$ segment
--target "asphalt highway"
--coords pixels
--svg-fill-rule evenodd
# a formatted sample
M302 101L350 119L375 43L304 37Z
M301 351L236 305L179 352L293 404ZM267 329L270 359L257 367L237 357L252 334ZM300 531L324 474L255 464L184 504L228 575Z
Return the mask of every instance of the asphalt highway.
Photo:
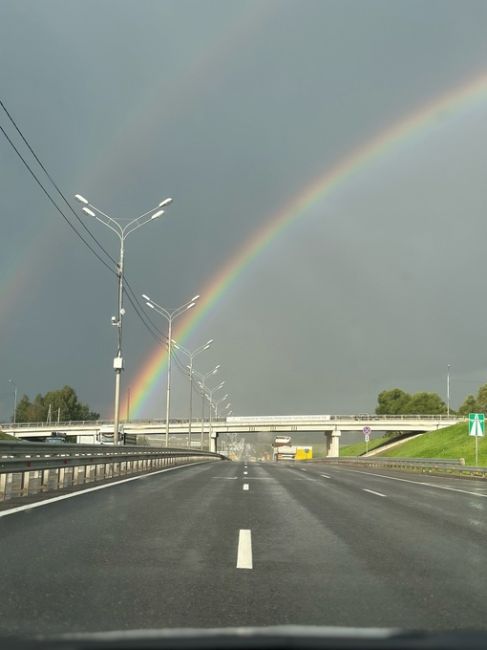
M11 513L0 511L0 633L26 634L181 627L213 627L291 624L387 627L426 629L487 628L487 482L434 478L389 471L371 471L320 464L279 464L218 462L171 470Z

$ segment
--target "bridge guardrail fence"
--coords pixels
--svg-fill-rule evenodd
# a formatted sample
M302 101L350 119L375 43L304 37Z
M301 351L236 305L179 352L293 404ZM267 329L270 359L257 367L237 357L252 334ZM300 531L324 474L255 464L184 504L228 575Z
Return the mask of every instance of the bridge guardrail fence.
M226 418L220 418L213 420L218 422L247 423L254 421L261 423L281 420L291 422L295 420L327 423L335 421L352 420L359 422L364 421L386 421L395 420L399 421L408 420L450 420L466 421L465 417L445 414L427 415L412 414L386 415L367 414L318 415L280 416L233 416ZM109 420L85 420L87 421L33 422L25 423L21 422L0 424L0 429L13 429L32 428L61 429L65 426L82 426L91 425L95 427L113 425L113 421ZM141 424L158 424L165 425L165 419L149 419L139 420L135 419L127 422L122 422L121 426L129 427ZM187 424L187 419L171 419L170 424ZM202 420L195 417L191 420L196 423Z
M111 478L128 476L133 474L148 473L173 466L205 461L225 460L227 458L221 454L197 450L132 446L121 446L70 444L25 443L0 441L0 502L16 497L27 497L43 492L49 492L69 487L80 486Z

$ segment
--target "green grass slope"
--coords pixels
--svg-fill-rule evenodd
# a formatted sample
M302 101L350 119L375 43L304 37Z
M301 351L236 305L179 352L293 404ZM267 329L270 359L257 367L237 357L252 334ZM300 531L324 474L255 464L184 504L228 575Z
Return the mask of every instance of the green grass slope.
M360 442L344 446L340 446L340 456L360 456L366 452L366 447L365 442ZM368 452L382 445L388 444L398 440L401 436L394 437L388 436L383 436L369 441L368 448Z
M15 441L18 439L11 435L0 431L0 440Z
M449 427L425 434L377 455L381 457L424 458L434 458L455 459L464 458L466 465L475 465L475 438L468 436L468 423L460 423ZM479 438L478 444L479 450L479 465L487 466L487 443L485 438Z

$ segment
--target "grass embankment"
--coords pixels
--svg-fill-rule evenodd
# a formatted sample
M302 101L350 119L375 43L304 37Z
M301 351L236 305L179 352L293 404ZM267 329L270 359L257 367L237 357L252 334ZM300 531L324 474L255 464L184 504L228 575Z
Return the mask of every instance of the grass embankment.
M363 455L366 451L366 447L365 442L359 442L353 444L344 446L340 446L340 456L358 456ZM383 437L376 438L369 441L368 446L368 452L380 446L394 442L401 438L401 436L397 436L393 437L389 436L381 436Z
M11 435L0 431L0 440L13 441L17 441L18 439Z
M473 466L475 462L475 439L468 435L468 423L460 423L449 427L428 433L378 454L379 457L424 458L432 458L455 459L464 458L466 466ZM479 466L487 466L487 444L485 437L478 440L479 456Z

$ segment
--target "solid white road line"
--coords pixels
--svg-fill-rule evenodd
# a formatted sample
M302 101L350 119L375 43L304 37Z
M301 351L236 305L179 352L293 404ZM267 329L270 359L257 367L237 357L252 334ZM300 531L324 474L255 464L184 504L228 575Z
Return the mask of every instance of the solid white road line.
M320 476L324 478L329 479L331 478L331 476L324 474L320 474Z
M249 485L248 483L244 483L243 486L243 490L245 491L249 491Z
M238 548L237 559L237 563L236 568L243 569L253 569L252 554L251 529L240 529L239 534Z
M363 490L364 491L369 493L372 494L382 497L386 497L386 495L382 493L372 490L364 488L362 488Z
M200 464L202 463L192 463L168 468L142 475L128 478L117 481L107 484L92 487L55 497L49 498L45 500L23 505L6 510L0 512L0 518L3 517L20 512L44 506L56 502L93 492L137 480L146 479L152 476L177 469L187 466Z
M416 481L395 477L388 476L375 473L358 470L353 470L345 469L348 471L359 473L371 476L374 476L386 479L409 483L414 485L433 488L461 493L479 497L483 498L487 498L487 494L478 493L474 492L451 487L438 485L425 482Z

